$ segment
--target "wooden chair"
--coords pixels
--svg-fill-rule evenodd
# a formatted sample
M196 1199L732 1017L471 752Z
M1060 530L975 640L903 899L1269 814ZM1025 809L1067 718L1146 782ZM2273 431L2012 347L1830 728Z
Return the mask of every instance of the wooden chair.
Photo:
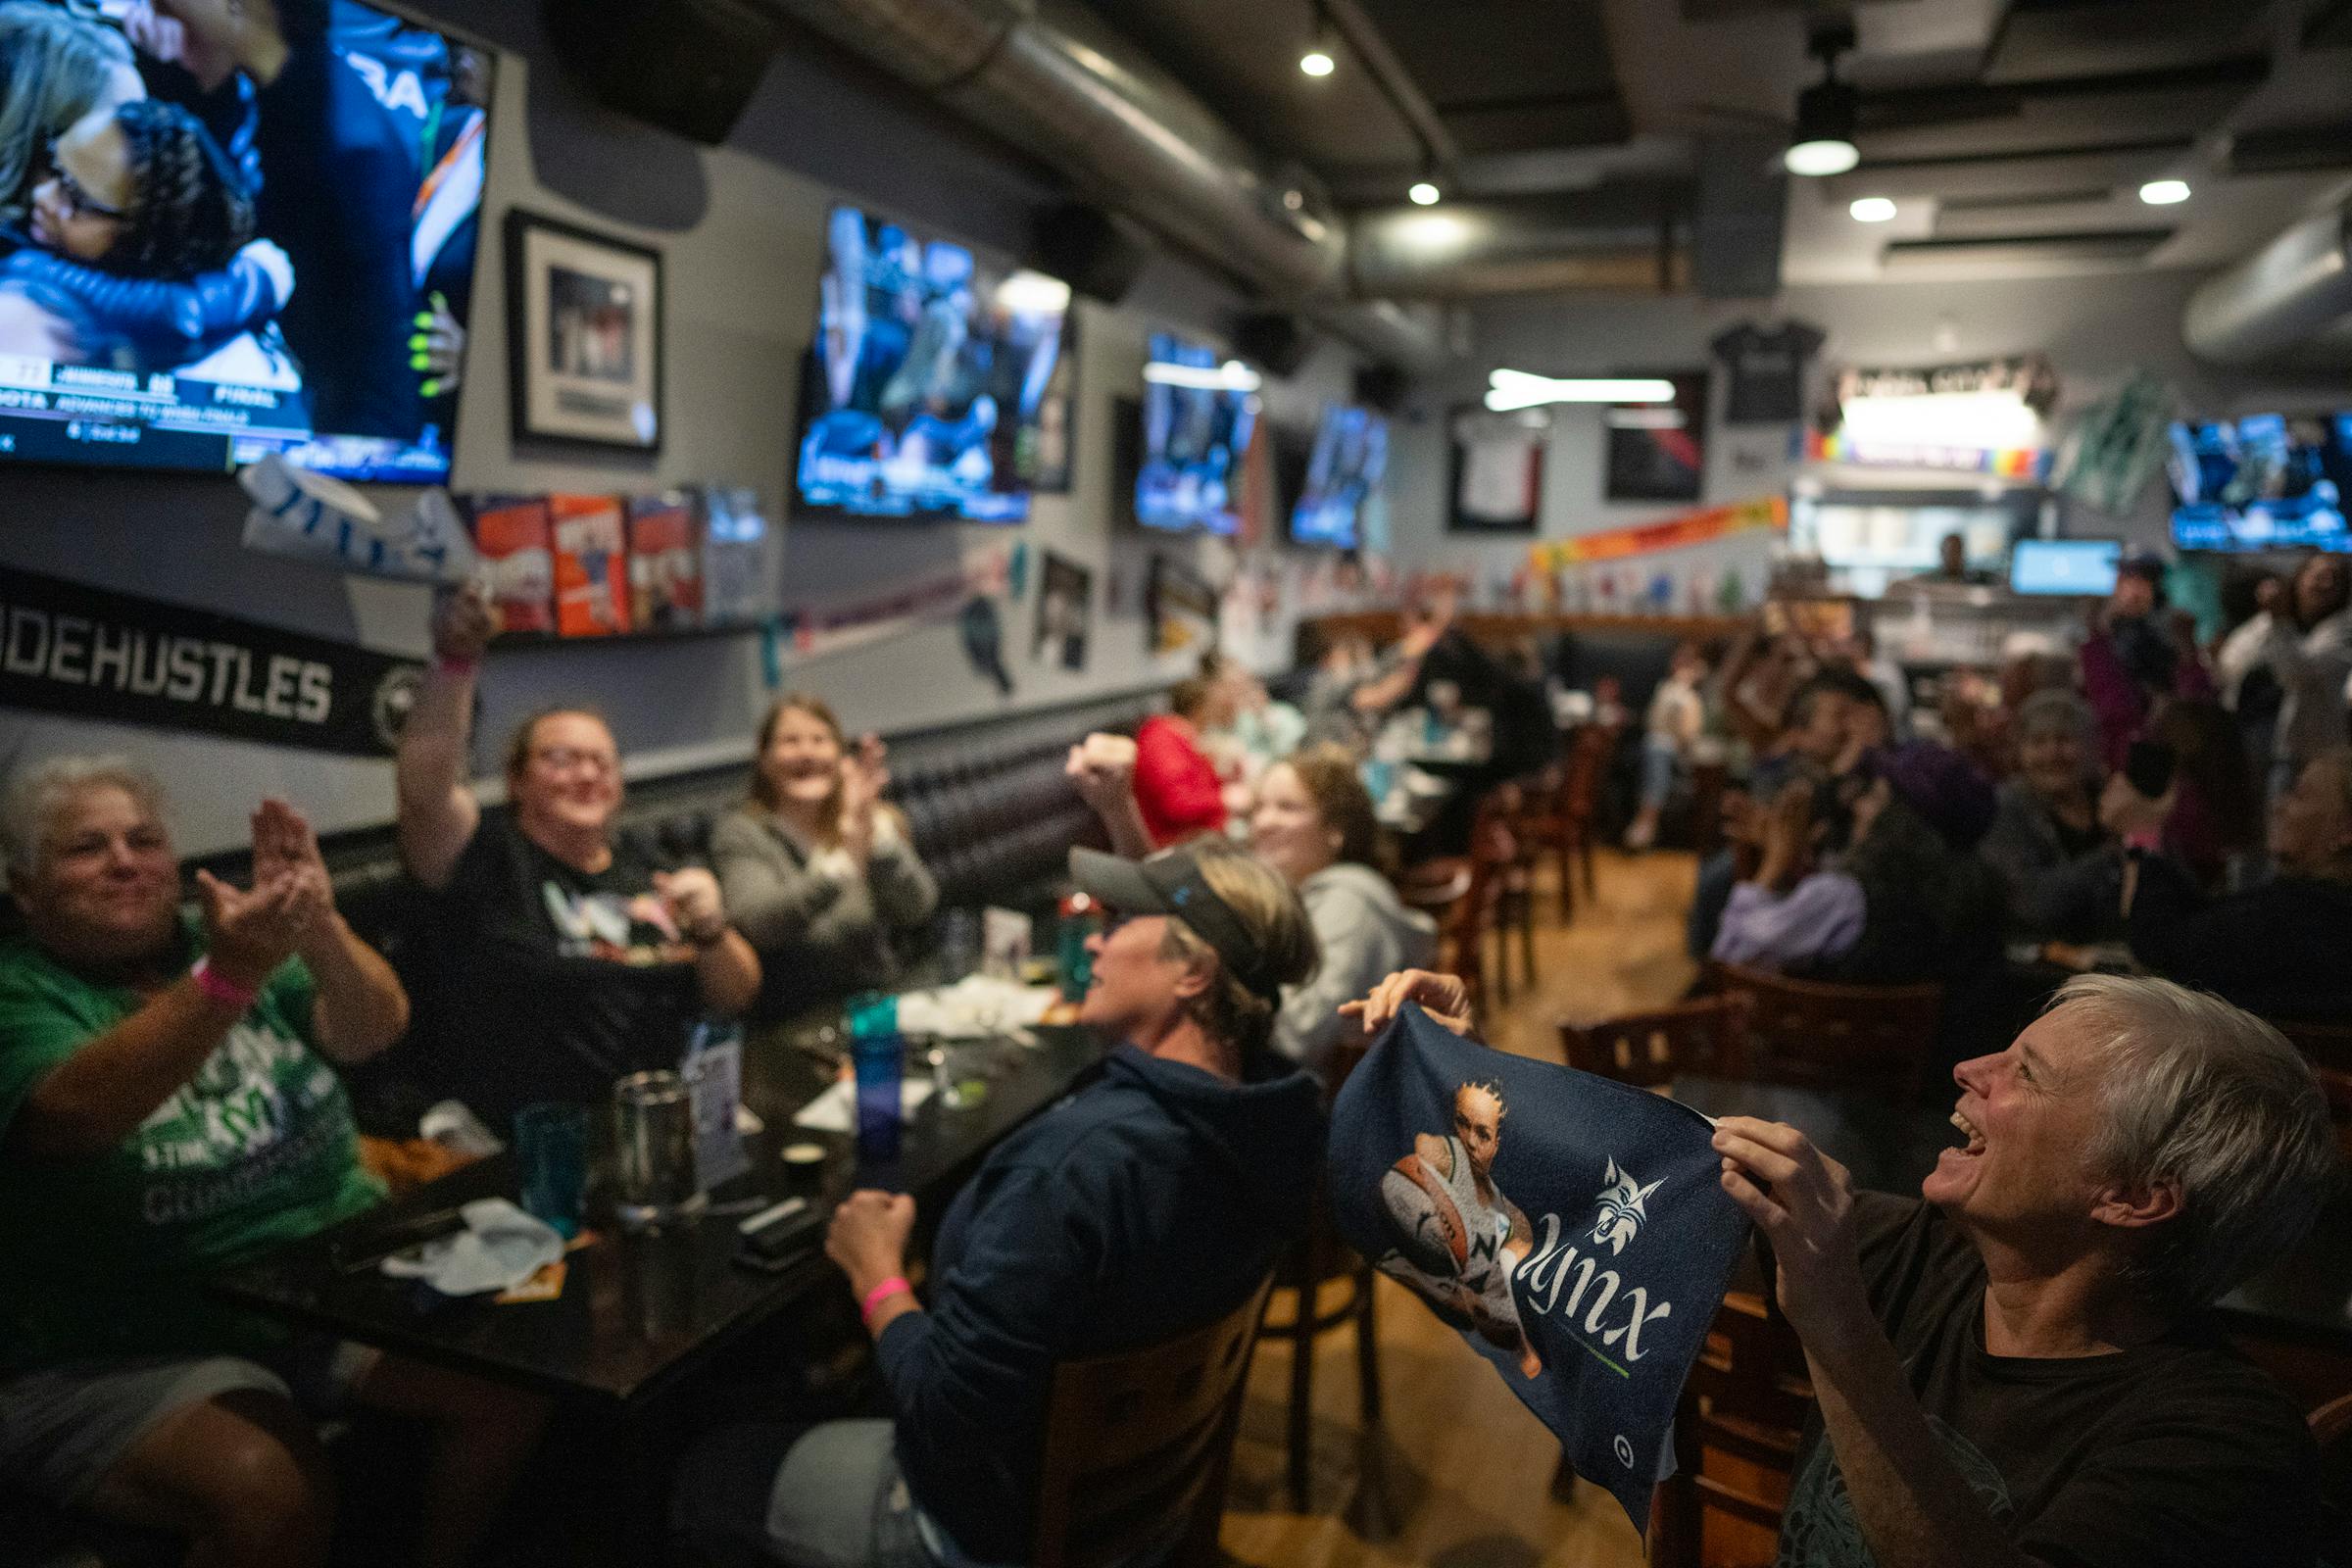
M1877 1094L1908 1104L1917 1096L1928 1059L1935 1049L1943 996L1942 985L1860 986L1798 980L1737 964L1712 965L1715 991L1747 997L1750 1007L1743 1077L1752 1081Z
M1270 1275L1234 1310L1213 1323L1156 1345L1119 1353L1062 1362L1055 1370L1048 1409L1039 1502L1036 1568L1094 1568L1121 1561L1161 1541L1180 1540L1170 1568L1202 1568L1219 1560L1217 1537L1247 1368L1270 1284Z
M1814 1401L1802 1348L1793 1331L1760 1295L1736 1291L1726 1296L1680 1398L1674 1427L1678 1471L1660 1490L1649 1542L1653 1568L1700 1568L1706 1515L1712 1511L1755 1527L1766 1561L1780 1527L1796 1451Z
M1562 1021L1559 1027L1565 1060L1570 1067L1645 1089L1665 1090L1679 1073L1693 1072L1724 1078L1743 1078L1747 1068L1747 1028L1753 1001L1745 994L1730 993L1645 1012L1625 1014L1583 1027Z
M1432 915L1438 928L1432 966L1461 979L1475 1008L1483 1000L1486 988L1483 956L1483 925L1490 893L1479 863L1471 857L1447 857L1413 865L1396 884L1402 904Z
M1596 899L1593 848L1601 789L1622 734L1623 724L1588 724L1576 732L1561 776L1558 814L1563 826L1556 845L1562 920L1573 919L1573 892L1580 878L1585 899Z
M1296 1512L1307 1512L1310 1489L1312 1438L1312 1380L1315 1343L1328 1331L1352 1322L1355 1332L1361 1435L1369 1444L1382 1419L1375 1305L1375 1269L1340 1236L1325 1193L1319 1186L1310 1210L1309 1231L1277 1267L1273 1281L1275 1294L1290 1292L1296 1302L1289 1316L1276 1322L1270 1315L1259 1323L1260 1338L1290 1343L1293 1353L1286 1448L1288 1487ZM1361 1042L1347 1042L1336 1049L1323 1073L1329 1102L1366 1053ZM1343 1279L1349 1281L1346 1299L1328 1311L1319 1307L1321 1286Z
M1534 858L1519 825L1527 808L1527 792L1519 783L1507 782L1495 787L1481 803L1472 827L1470 858L1479 870L1484 900L1479 914L1482 930L1493 935L1495 961L1491 972L1498 999L1507 1004L1511 996L1509 950L1513 933L1520 937L1522 980L1531 990L1535 983L1533 899Z
M2352 1024L2273 1018L2269 1020L2305 1055L2326 1096L2340 1148L2352 1160Z
M2321 1480L2321 1562L2330 1564L2352 1564L2352 1393L2333 1398L2310 1413L2306 1424L2322 1453Z

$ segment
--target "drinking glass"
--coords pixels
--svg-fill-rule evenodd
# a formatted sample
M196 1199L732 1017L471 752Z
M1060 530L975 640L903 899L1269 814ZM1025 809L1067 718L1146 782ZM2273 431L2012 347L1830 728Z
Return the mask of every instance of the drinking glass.
M515 1117L515 1143L520 1174L521 1206L568 1240L577 1235L583 1217L591 1116L587 1106L557 1102L539 1102L522 1106Z

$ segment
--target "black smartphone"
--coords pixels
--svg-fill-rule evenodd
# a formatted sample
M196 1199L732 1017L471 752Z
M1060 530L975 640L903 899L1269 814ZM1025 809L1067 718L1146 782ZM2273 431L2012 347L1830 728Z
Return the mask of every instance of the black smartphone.
M2178 760L2175 750L2162 742L2138 739L2130 745L2124 768L2126 778L2137 793L2150 800L2160 799L2172 785Z
M736 1260L749 1266L773 1271L782 1270L822 1242L828 1216L806 1198L794 1196L741 1221L738 1227L741 1239Z

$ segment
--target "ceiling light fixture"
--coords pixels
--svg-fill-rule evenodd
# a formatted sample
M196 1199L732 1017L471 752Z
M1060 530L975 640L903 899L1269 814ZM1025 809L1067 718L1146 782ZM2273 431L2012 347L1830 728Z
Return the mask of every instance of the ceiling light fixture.
M1333 30L1319 1L1312 7L1313 26L1309 41L1299 60L1299 69L1305 75L1318 78L1330 76L1336 69L1336 54L1334 49Z
M1442 193L1438 185L1432 180L1425 178L1414 183L1408 190L1408 196L1415 205L1430 206L1437 204L1442 198Z
M1148 362L1143 370L1143 379L1152 383L1205 390L1256 391L1262 382L1258 373L1238 360L1228 360L1218 367L1192 366L1161 362Z
M2174 205L2187 200L2192 191L2185 181L2174 177L2148 181L2139 187L2138 197L2146 205Z
M1506 368L1493 370L1484 405L1493 412L1508 412L1553 404L1671 403L1676 393L1670 380L1654 377L1548 377Z
M1869 196L1856 199L1849 206L1849 215L1857 221L1871 223L1889 221L1897 216L1897 206L1893 200L1881 196Z
M1810 37L1807 51L1822 61L1824 79L1800 92L1790 142L1783 155L1784 168L1792 175L1820 177L1844 173L1856 166L1860 157L1854 141L1857 109L1855 89L1836 76L1836 62L1839 51L1852 47L1854 39L1851 24L1835 24L1817 29Z

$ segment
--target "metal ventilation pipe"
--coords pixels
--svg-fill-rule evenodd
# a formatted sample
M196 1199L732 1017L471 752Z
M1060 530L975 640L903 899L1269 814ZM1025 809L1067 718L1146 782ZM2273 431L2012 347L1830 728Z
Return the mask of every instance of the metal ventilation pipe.
M1051 24L1040 15L1038 0L762 0L770 6L876 63L1013 146L1067 175L1094 199L1120 207L1186 249L1243 276L1276 302L1292 303L1332 284L1341 271L1341 231L1313 191L1276 177L1251 149L1156 66L1076 7L1054 7Z
M757 0L862 56L1068 178L1089 198L1127 213L1187 252L1245 282L1272 303L1297 308L1372 355L1424 370L1445 358L1443 338L1407 316L1336 297L1343 278L1343 226L1308 179L1283 175L1139 50L1066 0Z
M1571 289L1601 289L1663 292L1682 286L1688 273L1670 214L1624 212L1624 201L1581 196L1535 201L1451 203L1433 209L1397 208L1361 215L1351 225L1348 267L1356 289L1365 295L1395 298L1449 298Z
M2191 295L2183 312L2182 332L2187 348L2199 358L2222 365L2292 364L2310 366L2352 366L2352 205L2299 221L2238 263L2208 280Z

